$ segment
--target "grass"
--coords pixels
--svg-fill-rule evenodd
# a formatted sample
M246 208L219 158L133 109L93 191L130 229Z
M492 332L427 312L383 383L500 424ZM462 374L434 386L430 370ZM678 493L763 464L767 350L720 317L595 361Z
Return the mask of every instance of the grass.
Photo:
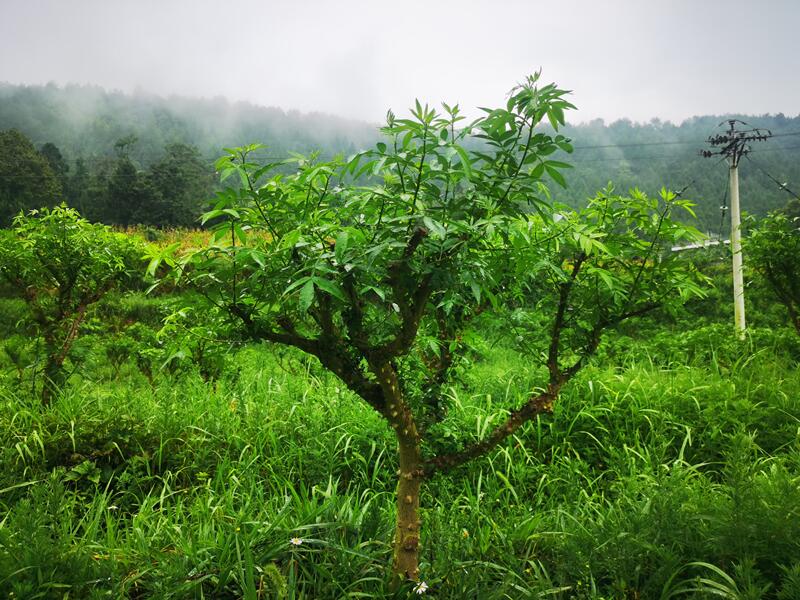
M11 598L387 598L385 585L394 524L395 442L383 423L313 362L263 345L238 349L232 369L214 384L193 375L160 376L152 388L129 360L116 374L99 357L82 379L75 377L55 405L45 410L19 385L10 364L0 385L0 596ZM755 333L746 352L721 342L725 336L702 330L669 342L616 339L562 396L554 416L530 425L490 456L428 483L423 493L422 576L434 598L666 599L715 597L788 599L800 597L800 375L784 333ZM523 396L537 380L538 371L501 346L483 345L450 391L454 408L442 426L479 438L502 410Z

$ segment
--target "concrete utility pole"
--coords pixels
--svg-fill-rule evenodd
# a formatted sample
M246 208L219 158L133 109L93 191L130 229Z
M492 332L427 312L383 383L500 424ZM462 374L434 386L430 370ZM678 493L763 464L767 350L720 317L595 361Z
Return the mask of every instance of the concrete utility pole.
M741 224L738 177L738 162L731 157L729 161L729 190L731 202L731 228L730 235L733 271L734 319L736 331L740 339L744 339L746 330L743 275L743 261L741 243Z
M750 151L749 141L764 141L773 135L769 130L754 129L742 131L736 131L736 123L747 124L735 119L727 120L729 127L725 134L709 137L707 141L711 146L719 149L714 151L708 150L701 151L704 157L719 155L726 157L729 165L729 182L731 205L731 227L730 238L732 255L733 271L734 319L737 334L740 339L744 339L746 330L743 273L743 261L741 243L741 217L739 197L738 172L738 166L741 157Z

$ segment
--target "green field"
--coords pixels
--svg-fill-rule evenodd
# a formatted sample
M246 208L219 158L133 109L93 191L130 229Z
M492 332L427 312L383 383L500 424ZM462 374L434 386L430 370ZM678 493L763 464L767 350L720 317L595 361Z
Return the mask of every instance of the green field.
M706 238L690 224L694 205L682 192L601 189L578 210L551 202L547 182L564 187L567 164L548 157L573 150L569 139L539 129L563 127L567 91L538 83L538 72L512 90L506 104L464 128L458 106L443 105L443 113L417 102L409 120L388 114L384 142L352 157L323 162L302 156L259 164L260 144L229 149L214 165L225 184L195 233L148 228L119 231L91 222L67 205L16 214L11 230L0 230L0 595L7 598L256 599L408 598L667 600L673 598L800 600L800 268L800 234L788 212L746 223L748 329L731 327L730 253L722 246L681 253L674 249Z
M267 344L226 347L214 377L204 380L196 363L157 371L149 382L132 356L112 349L134 319L155 329L169 299L137 295L111 298L97 308L78 349L81 368L50 407L43 408L24 370L18 372L5 352L0 389L0 507L0 596L12 598L385 598L394 524L395 442L388 426L313 359ZM736 343L727 325L688 312L676 321L660 317L629 333L610 336L591 365L564 392L553 413L524 428L486 458L427 483L423 493L421 575L434 598L800 598L800 392L800 337L778 326L755 328L744 343ZM448 391L455 407L441 425L479 439L507 408L522 401L540 373L516 353L496 323L480 322L469 333L470 354ZM22 306L4 299L2 324L9 348L26 334L12 335Z

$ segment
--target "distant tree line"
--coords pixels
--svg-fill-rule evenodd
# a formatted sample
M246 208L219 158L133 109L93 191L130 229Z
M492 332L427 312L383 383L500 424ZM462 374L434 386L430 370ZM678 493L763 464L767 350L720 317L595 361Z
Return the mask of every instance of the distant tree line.
M128 95L90 86L19 86L0 83L0 131L4 131L0 151L0 221L5 227L13 214L28 206L55 204L61 197L92 220L118 225L191 226L204 207L203 203L214 194L212 163L225 147L233 147L259 139L269 144L258 159L285 158L292 152L320 151L322 159L371 147L377 139L373 125L321 114L307 114L216 99L162 98L141 93ZM573 140L574 152L568 159L560 151L553 158L572 164L566 189L551 185L553 200L578 208L610 181L620 193L636 186L653 194L663 186L677 190L691 184L685 196L694 200L700 228L713 234L727 235L729 218L720 208L727 205L727 167L717 160L700 158L699 151L728 116L705 116L689 119L678 125L656 119L644 124L624 119L607 124L601 120L567 125L561 132ZM752 155L741 163L740 180L743 211L760 216L785 205L791 198L770 176L798 191L800 181L800 118L780 114L759 116L733 115L755 127L770 129L777 136L754 147Z
M53 142L46 143L37 150L31 140L17 130L0 131L0 226L7 227L18 212L45 207L51 207L64 202L92 221L123 227L137 224L158 227L197 227L197 218L213 194L215 182L213 167L202 158L195 147L181 143L167 144L159 158L145 168L136 163L130 156L130 150L136 143L136 137L123 138L115 144L116 155L93 163L79 156L71 165Z

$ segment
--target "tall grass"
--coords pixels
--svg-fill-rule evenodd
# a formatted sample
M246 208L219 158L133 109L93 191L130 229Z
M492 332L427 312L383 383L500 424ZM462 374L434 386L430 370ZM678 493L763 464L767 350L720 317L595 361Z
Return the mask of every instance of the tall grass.
M382 422L312 361L260 345L237 351L239 370L210 385L194 375L165 376L149 387L130 362L114 380L100 360L97 375L74 381L48 410L17 386L10 370L0 386L0 594L9 598L388 598L385 586L394 522L394 441ZM703 342L701 331L690 350L676 342L665 351L642 342L618 341L563 394L553 416L530 425L487 458L429 482L424 490L422 575L433 598L497 598L797 598L800 587L800 376L780 337L755 339L747 352ZM477 439L488 430L492 419L527 393L538 381L538 370L499 346L485 345L449 392L455 407L442 425Z

